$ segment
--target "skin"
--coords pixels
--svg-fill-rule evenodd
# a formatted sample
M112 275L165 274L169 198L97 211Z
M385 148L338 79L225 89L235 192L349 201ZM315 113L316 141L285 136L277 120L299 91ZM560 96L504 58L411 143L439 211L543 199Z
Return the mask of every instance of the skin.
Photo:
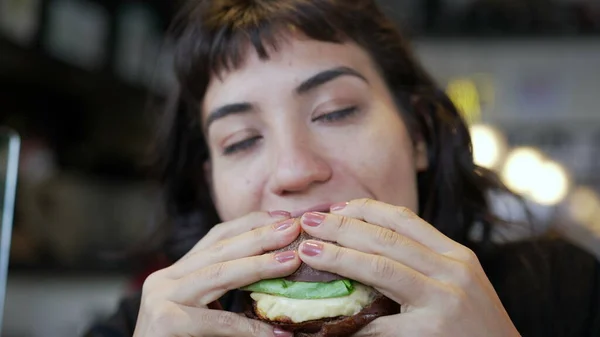
M428 167L425 144L412 140L389 91L368 54L356 45L323 43L289 35L268 60L260 60L250 48L242 67L212 78L201 108L211 159L206 165L206 176L211 184L216 207L224 223L217 226L179 262L152 275L145 284L136 336L292 336L262 323L219 310L211 304L228 291L261 279L279 277L292 273L302 261L317 269L327 270L374 287L402 305L402 314L376 319L356 336L519 336L472 251L446 237L416 215L418 203L416 173ZM286 246L299 234L301 228L316 237L338 242L342 247L310 241L304 242L298 252L289 252L276 256L264 252ZM298 93L307 79L330 69L350 69L353 74L343 74ZM284 221L295 216L302 216L301 224ZM269 214L261 210L285 210Z
M329 44L298 38L283 41L280 52L272 53L269 61L263 63L251 49L242 68L222 75L222 79L212 78L203 103L204 120L213 111L225 105L246 102L252 103L253 109L248 112L229 116L215 121L207 127L207 138L211 154L210 172L217 210L224 221L229 221L252 211L282 209L296 213L302 210L357 198L367 197L416 209L417 203L416 171L427 168L427 158L423 145L417 153L390 93L367 53L354 44ZM352 76L342 76L299 96L295 90L307 79L321 72L338 67L348 67L362 75L365 80ZM314 119L354 106L359 108L353 115L332 121ZM223 154L227 147L253 137L261 137L249 147L233 154Z

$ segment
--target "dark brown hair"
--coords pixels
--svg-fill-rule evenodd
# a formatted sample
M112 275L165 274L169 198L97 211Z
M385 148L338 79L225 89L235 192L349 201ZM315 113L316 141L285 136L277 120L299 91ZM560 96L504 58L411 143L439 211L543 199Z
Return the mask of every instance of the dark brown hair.
M418 184L420 215L451 238L478 251L490 243L490 230L494 219L488 206L486 191L504 188L494 174L474 165L469 132L455 107L414 58L407 43L389 18L384 15L373 0L189 0L173 23L172 34L175 44L175 67L178 83L161 122L162 131L158 137L159 172L164 188L168 216L170 221L167 249L173 259L182 255L214 225L219 221L203 173L203 163L210 157L202 132L200 107L210 78L225 70L235 69L241 65L247 46L253 47L261 59L268 60L268 50L277 50L277 42L287 30L294 29L311 39L337 43L354 42L368 52L393 95L413 137L422 137L428 145L430 164L428 171L418 174ZM483 226L483 240L476 243L469 240L469 233L476 222Z

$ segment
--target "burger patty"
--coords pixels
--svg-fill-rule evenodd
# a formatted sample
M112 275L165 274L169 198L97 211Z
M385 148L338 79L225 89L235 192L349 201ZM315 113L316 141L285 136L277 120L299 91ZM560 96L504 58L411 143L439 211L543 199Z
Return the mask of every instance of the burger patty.
M372 288L356 283L354 291L350 295L342 297L322 299L295 299L255 292L250 295L255 302L255 312L260 319L272 321L279 321L295 323L300 323L312 320L342 316L351 316L357 314L365 307L373 302L378 293Z

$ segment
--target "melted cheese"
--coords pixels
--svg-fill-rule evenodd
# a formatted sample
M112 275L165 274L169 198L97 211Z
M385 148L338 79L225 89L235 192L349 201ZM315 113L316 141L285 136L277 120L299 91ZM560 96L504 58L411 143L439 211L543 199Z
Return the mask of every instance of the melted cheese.
M251 297L256 303L257 314L262 317L272 321L282 320L288 318L294 323L299 323L312 320L342 316L351 316L356 314L369 304L373 302L375 294L372 288L359 284L355 284L355 289L353 293L348 296L336 298L322 299L293 299L261 293L251 293Z

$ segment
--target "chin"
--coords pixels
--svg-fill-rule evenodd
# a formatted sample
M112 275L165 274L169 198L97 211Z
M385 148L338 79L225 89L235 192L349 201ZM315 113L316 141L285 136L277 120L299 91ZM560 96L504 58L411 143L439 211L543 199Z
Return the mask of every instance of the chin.
M274 280L265 280L248 286L242 289L245 293L246 310L245 315L250 318L259 320L294 333L294 336L316 336L325 337L348 336L357 332L371 322L379 317L396 314L400 312L400 306L371 287L367 286L332 273L316 270L303 263L298 270L288 277ZM308 239L319 240L303 232L293 243L276 251L296 250L301 242Z

